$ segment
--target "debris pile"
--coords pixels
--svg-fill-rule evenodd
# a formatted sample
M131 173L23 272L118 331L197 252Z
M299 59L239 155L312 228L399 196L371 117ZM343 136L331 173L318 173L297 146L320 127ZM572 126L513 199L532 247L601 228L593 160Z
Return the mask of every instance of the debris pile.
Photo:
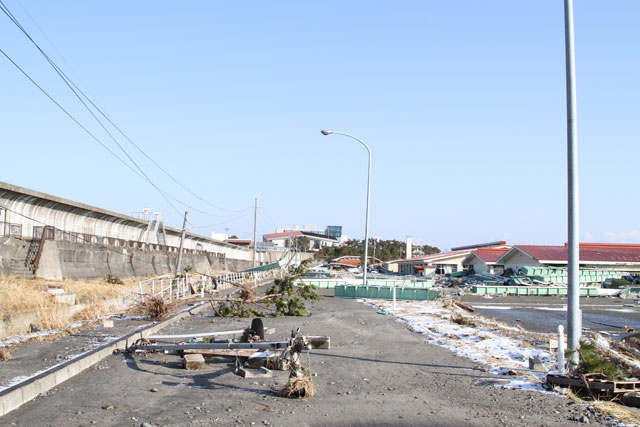
M192 333L184 335L158 335L139 340L128 349L129 353L142 354L157 352L176 354L183 357L182 366L188 370L206 369L205 356L232 357L236 359L236 373L245 378L272 377L272 370L289 370L288 383L276 393L282 396L304 398L314 396L314 391L310 370L301 365L301 354L312 349L330 349L330 340L329 336L307 336L300 334L299 329L292 332L289 341L264 341L265 334L275 333L274 329L265 329L261 318L253 318L250 327L242 330L222 331L203 333ZM239 339L218 339L214 337L242 334Z

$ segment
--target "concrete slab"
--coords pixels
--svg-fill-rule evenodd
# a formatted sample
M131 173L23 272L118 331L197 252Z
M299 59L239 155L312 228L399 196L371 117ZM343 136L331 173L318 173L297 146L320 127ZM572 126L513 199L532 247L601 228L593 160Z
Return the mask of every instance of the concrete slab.
M264 367L261 367L257 369L242 368L242 367L238 370L241 377L248 378L271 378L273 375L272 371Z
M205 366L205 362L204 358L202 354L185 354L184 357L184 367L188 370L194 370L203 369Z
M22 390L19 388L11 391L11 392L4 394L0 400L2 408L2 414L4 415L19 407L24 403L22 395Z

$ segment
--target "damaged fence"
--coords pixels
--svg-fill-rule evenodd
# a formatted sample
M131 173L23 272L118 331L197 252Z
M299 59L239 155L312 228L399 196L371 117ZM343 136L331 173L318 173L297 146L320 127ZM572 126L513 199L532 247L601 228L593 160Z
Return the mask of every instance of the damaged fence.
M226 273L213 276L201 274L185 274L184 277L175 277L171 274L162 275L139 282L139 290L141 301L146 297L154 297L171 301L174 299L181 298L196 294L203 296L206 291L221 290L232 288L234 283L241 283L247 281L256 281L276 277L281 277L284 273L282 269L278 268L265 271L251 271Z

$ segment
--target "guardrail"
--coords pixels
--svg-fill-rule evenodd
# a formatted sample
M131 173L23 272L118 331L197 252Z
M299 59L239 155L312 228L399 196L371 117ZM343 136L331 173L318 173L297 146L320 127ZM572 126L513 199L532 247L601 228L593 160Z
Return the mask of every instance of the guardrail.
M175 277L171 274L162 275L139 282L140 299L144 302L144 298L153 297L159 298L170 301L174 299L187 297L188 296L198 294L203 298L205 292L228 289L233 287L233 283L238 283L256 281L269 278L282 277L285 271L281 268L264 271L242 272L227 273L213 276L198 274L191 274L187 273L184 277Z

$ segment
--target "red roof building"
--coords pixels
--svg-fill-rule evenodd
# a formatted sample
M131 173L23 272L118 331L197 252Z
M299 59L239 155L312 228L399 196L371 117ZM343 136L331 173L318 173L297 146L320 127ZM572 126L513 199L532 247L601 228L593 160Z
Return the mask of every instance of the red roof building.
M406 275L412 275L416 273L416 268L420 266L437 266L436 274L442 274L451 273L464 270L463 261L473 252L480 251L487 256L492 253L491 251L510 248L510 246L504 245L505 242L500 241L498 246L489 247L472 250L471 249L465 250L453 251L434 254L398 261L398 273ZM477 248L477 245L472 246Z
M502 265L497 264L498 259L512 248L506 245L498 248L480 248L473 251L464 259L462 263L465 270L472 270L476 273L482 273L486 272L492 274L501 274L503 271Z
M592 268L622 268L626 270L640 270L640 245L630 244L580 243L579 248L579 262L581 266ZM561 246L543 245L516 245L500 257L497 262L502 264L507 268L512 268L516 270L522 266L550 266L565 267L568 262L568 245Z

